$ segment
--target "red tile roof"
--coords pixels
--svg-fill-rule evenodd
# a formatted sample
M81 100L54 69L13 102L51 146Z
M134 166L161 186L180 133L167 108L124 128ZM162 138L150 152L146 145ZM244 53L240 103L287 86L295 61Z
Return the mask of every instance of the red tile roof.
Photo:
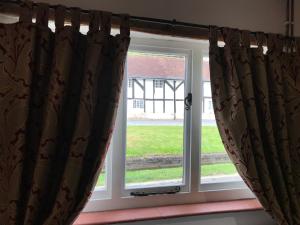
M129 54L127 58L128 63L127 65L128 77L154 78L161 78L180 79L184 79L185 69L185 59L181 57L174 57L154 55L131 55ZM203 66L203 70L204 80L209 80L209 67L208 62L204 62Z

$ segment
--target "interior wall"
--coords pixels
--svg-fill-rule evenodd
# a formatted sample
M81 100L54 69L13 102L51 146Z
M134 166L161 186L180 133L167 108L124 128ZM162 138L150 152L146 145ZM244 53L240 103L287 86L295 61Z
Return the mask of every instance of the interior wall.
M157 18L170 20L175 19L179 21L210 25L226 26L254 31L258 31L278 33L284 33L285 8L286 0L215 0L161 0L157 1L141 0L89 0L85 1L71 0L36 0L40 2L47 2L53 4L62 4L70 6L75 6L87 9L95 9L111 11L117 13L128 13L131 15ZM296 16L298 23L296 23L297 29L297 33L300 34L299 23L300 25L300 15ZM300 12L300 3L296 0L297 6L294 12Z

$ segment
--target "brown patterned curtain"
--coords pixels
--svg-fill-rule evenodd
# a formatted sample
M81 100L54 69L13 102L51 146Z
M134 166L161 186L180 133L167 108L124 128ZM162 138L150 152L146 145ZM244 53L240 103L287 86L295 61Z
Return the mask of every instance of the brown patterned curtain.
M114 36L110 35L111 25L111 13L96 11L90 13L90 23L88 35L84 35L79 32L81 14L79 9L71 9L71 25L64 26L66 9L58 6L55 11L55 23L56 29L53 33L48 27L49 6L42 4L38 4L36 22L32 24L33 5L29 3L21 9L20 21L15 24L0 24L0 224L7 225L64 225L71 224L85 204L95 183L106 153L112 131L122 83L124 64L129 43L129 37L128 16L121 18L120 34Z
M257 47L250 47L249 32L229 29L223 29L223 37L225 41L225 47L217 47L217 29L212 27L210 35L210 64L212 93L214 109L218 127L224 144L229 155L241 176L257 197L266 210L274 217L278 224L285 225L300 225L300 219L300 95L300 41L292 42L286 42L281 36L257 34ZM268 46L268 50L265 55L261 44L266 41Z

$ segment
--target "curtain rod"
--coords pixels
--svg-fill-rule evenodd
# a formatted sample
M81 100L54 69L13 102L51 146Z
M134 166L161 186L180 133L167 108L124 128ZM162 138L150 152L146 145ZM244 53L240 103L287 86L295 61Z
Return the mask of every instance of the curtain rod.
M209 34L209 25L204 25L192 23L178 21L174 19L172 20L161 19L145 17L135 16L130 16L130 27L132 31L137 31L155 34L167 35L172 36L184 37L197 39L208 40ZM18 1L0 0L0 9L5 13L13 15L18 17L18 12L20 5L25 3L22 1ZM122 14L112 13L112 22L113 26L119 25L119 20ZM251 37L251 42L256 44L256 33L265 33L263 32L256 32L250 31ZM82 24L88 24L88 15L82 15ZM80 9L81 13L85 14L89 14L90 10ZM49 5L49 9L54 9L61 5ZM76 7L64 7L68 10ZM38 3L33 3L33 6L36 7ZM50 13L50 19L54 17L54 13L52 16ZM222 35L220 35L220 40L222 40ZM220 29L223 27L219 27Z

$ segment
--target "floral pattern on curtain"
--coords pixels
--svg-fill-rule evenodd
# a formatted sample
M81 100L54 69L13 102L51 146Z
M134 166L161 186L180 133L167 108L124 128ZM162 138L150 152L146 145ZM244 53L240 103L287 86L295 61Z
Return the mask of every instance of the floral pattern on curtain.
M222 32L226 47L219 47L217 41L217 28L212 27L210 34L210 66L212 95L215 115L221 138L230 157L242 178L253 192L266 210L271 214L278 224L285 225L300 225L300 131L300 40L291 43L279 35L257 33L257 47L250 47L250 32L224 28ZM263 43L267 42L268 51L264 54Z
M113 128L121 87L125 60L129 44L129 18L125 14L120 20L120 34L111 36L111 13L98 11L90 11L90 22L88 34L84 35L79 32L81 14L79 9L74 8L70 10L71 18L71 25L65 26L66 7L58 6L55 11L55 33L48 28L49 7L45 4L38 4L37 9L36 22L32 23L33 6L31 2L22 7L19 22L14 24L0 24L0 224L11 225L62 225L71 224L84 206L98 177L109 143Z

